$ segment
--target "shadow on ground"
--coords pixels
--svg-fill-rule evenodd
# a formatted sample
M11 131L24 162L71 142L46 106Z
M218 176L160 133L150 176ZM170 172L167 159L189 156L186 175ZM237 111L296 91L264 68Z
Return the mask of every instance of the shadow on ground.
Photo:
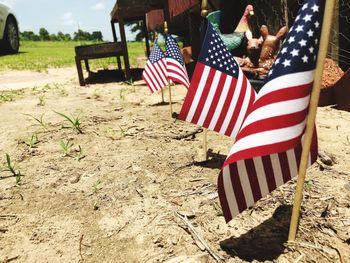
M291 214L292 206L280 205L275 211L272 217L239 237L232 237L220 242L220 245L222 249L232 256L238 257L243 260L247 261L251 261L255 260L260 261L264 261L268 260L272 261L278 258L283 252L285 248L284 244L288 238L288 233Z
M20 54L24 54L28 52L19 51L18 53L9 53L5 51L1 50L0 51L0 57L5 56L14 56Z
M99 84L117 82L122 82L126 81L124 71L120 70L107 70L103 69L105 70L99 70L95 72L90 71L88 78L84 81L88 84ZM139 68L133 68L135 69L131 69L131 76L132 80L131 82L137 81L142 79L142 73L143 69Z
M193 165L207 168L214 169L221 169L224 162L226 158L226 155L225 155L218 153L213 152L212 149L208 149L208 153L207 151L208 156L208 160L202 161L198 161L193 163Z

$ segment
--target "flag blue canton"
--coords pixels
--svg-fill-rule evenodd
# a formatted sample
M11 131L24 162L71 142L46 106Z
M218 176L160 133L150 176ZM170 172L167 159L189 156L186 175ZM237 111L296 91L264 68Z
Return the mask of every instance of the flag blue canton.
M324 1L314 0L305 2L294 22L293 27L291 27L287 36L281 48L273 66L270 71L266 80L267 82L276 77L297 72L307 71L315 69L316 65L316 61L319 45L319 38L315 36L320 36L320 32L322 25L322 12L320 12L323 8Z
M153 64L162 59L165 58L163 51L161 49L157 43L156 41L153 46L153 49L151 54L149 58L149 61Z
M177 60L183 67L184 65L184 63L183 58L178 45L175 41L172 36L168 35L166 38L166 48L167 54L165 55L169 58L170 58Z
M237 78L239 70L237 62L233 58L227 49L222 40L218 34L214 29L211 23L208 21L207 31L206 38L205 38L202 46L200 55L198 61L210 67Z

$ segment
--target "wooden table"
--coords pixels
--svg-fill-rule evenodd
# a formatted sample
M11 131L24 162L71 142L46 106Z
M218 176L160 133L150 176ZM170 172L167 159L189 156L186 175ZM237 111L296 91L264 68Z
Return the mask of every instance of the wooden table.
M83 86L85 85L85 81L81 64L81 61L84 60L86 69L90 74L90 69L88 61L90 59L94 59L110 57L116 57L118 69L121 70L121 65L120 56L123 56L122 46L121 42L112 42L108 43L104 43L88 45L76 46L75 49L75 58L76 64L79 80L80 85Z

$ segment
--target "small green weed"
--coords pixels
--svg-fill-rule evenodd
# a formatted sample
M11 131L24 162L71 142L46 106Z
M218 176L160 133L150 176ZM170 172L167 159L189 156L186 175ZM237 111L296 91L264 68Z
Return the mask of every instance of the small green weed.
M93 193L97 193L98 190L101 189L101 185L100 187L101 181L99 180L95 182L92 187L93 189Z
M30 114L23 113L23 115L29 116L30 117L34 119L40 126L44 128L44 130L47 130L47 126L48 126L46 122L45 122L43 118L45 113L41 114L39 118L36 117Z
M11 162L11 158L10 158L9 154L6 153L6 161L7 169L4 169L4 171L8 171L12 173L11 174L16 178L16 185L20 185L22 180L22 176L23 176L19 170L17 171L16 171L14 166Z
M61 116L71 123L73 129L75 129L78 133L82 134L83 132L81 126L81 122L79 118L79 116L75 117L69 117L66 115L62 113L54 111L57 114Z
M130 86L132 86L133 90L133 94L134 93L136 92L134 83L133 78L129 78L131 79L129 81L125 81L124 83Z
M78 155L77 156L77 160L80 161L86 157L86 156L83 152L83 150L81 146L79 144L78 147L78 151L77 149Z
M46 104L45 100L45 96L43 95L41 95L38 97L39 101L37 104L39 106L44 106Z
M119 94L119 96L120 100L124 101L125 99L125 93L126 89L122 88L121 87Z
M28 141L27 139L24 143L31 148L36 148L37 146L35 145L39 143L38 137L36 133L34 133L29 139L28 137Z
M0 103L3 102L9 102L13 101L22 94L23 94L23 91L17 90L19 91L16 90L12 91L1 91L0 94Z
M68 140L65 143L62 139L60 142L61 149L63 150L63 156L70 156L70 153L72 148L74 144Z

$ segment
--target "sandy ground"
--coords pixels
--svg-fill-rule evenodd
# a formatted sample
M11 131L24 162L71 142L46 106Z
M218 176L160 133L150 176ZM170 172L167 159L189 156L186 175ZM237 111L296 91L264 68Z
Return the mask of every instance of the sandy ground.
M202 154L202 132L179 140L178 136L196 130L194 125L170 119L169 105L161 105L161 94L151 95L142 81L136 82L134 87L121 83L113 83L79 86L74 69L63 69L45 73L9 72L0 74L0 89L25 89L12 101L0 102L0 162L5 169L5 153L9 154L16 171L22 174L20 184L16 186L16 178L7 171L0 172L0 262L217 262L204 246L208 246L219 262L350 262L350 183L350 113L327 107L318 109L317 123L320 149L332 158L328 166L320 160L308 170L307 179L297 241L289 246L285 245L287 238L295 181L289 182L227 224L224 220L217 196L216 182L220 167L230 147L231 139L208 132L209 161L204 161ZM185 93L185 88L177 86L172 89L174 111L179 112ZM80 118L82 134L71 128L70 123L53 111ZM73 144L65 157L60 143ZM182 215L186 215L191 226L180 219ZM203 239L205 245L199 241L191 228ZM43 126L34 119L42 117ZM165 96L167 102L168 94L166 89Z

